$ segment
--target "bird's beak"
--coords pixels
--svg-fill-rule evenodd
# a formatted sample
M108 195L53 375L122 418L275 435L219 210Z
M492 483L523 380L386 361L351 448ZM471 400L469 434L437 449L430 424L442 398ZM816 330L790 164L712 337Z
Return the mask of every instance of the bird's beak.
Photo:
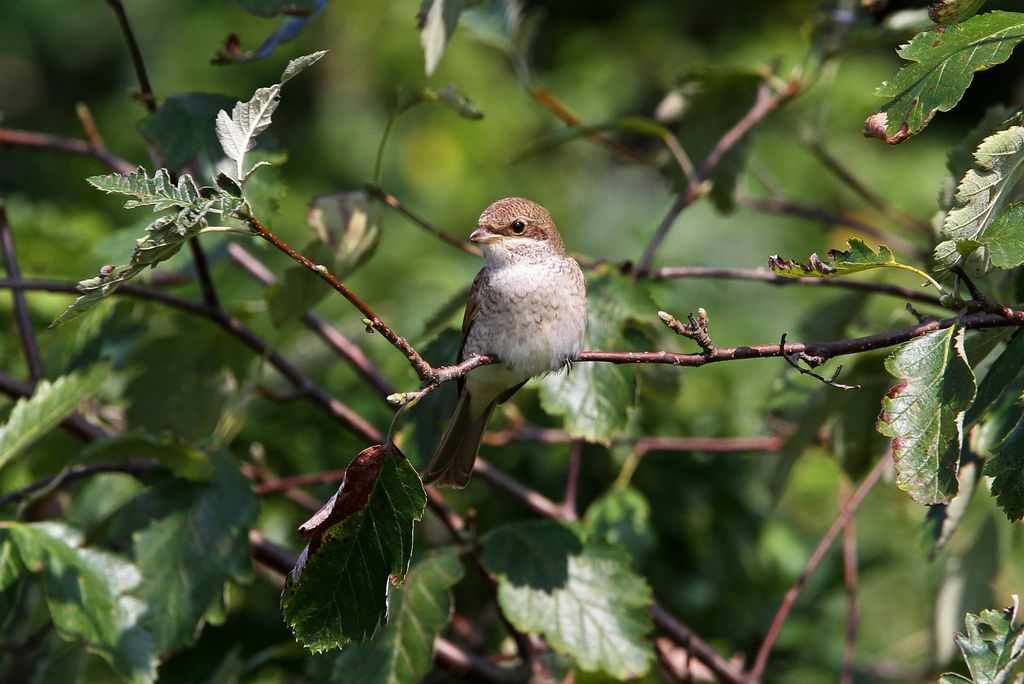
M472 242L480 244L487 244L499 240L501 236L490 231L489 227L485 226L479 226L470 234L469 239Z

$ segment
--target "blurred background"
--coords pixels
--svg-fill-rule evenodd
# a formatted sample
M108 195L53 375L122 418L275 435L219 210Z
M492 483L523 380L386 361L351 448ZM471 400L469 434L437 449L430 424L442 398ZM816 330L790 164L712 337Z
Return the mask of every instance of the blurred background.
M703 73L790 72L798 67L815 76L807 91L768 118L752 137L730 212L704 199L682 213L654 265L762 268L771 254L804 260L859 235L875 246L879 238L832 222L756 211L750 198L789 197L880 228L903 260L922 266L932 244L927 233L904 224L927 225L947 184L946 153L991 103L1019 104L1021 56L977 77L962 106L901 147L862 137L862 121L882 103L872 91L900 67L895 47L914 33L886 19L926 3L890 3L872 16L857 3L607 0L591 2L526 2L523 14L537 25L530 58L532 79L589 125L654 114L672 91L692 106L668 123L698 164L712 142L746 110L752 91L732 90L702 101L689 87ZM245 101L256 88L275 82L288 59L326 48L327 58L287 85L270 133L288 157L264 199L264 220L288 242L300 246L313 238L303 219L314 196L361 189L373 176L378 147L401 93L453 84L485 114L481 120L463 119L446 106L421 105L397 117L383 153L380 183L410 209L459 239L468 235L482 209L501 196L524 195L550 208L571 252L585 260L636 261L682 185L659 141L641 135L609 133L656 163L636 164L582 137L562 142L565 125L532 95L508 58L464 21L432 75L426 77L415 0L335 1L266 59L239 64L210 64L230 33L238 34L243 49L254 49L282 19L256 17L230 1L125 2L158 100L180 93L214 93ZM628 434L724 437L786 435L806 423L813 437L800 454L648 452L632 479L643 498L630 551L661 602L724 653L752 653L783 596L835 515L841 482L856 481L881 456L885 441L873 431L879 396L891 383L878 355L849 360L843 378L867 387L856 400L794 372L779 359L718 364L698 369L642 368ZM75 324L44 330L69 302L64 295L33 294L30 299L51 374L72 368L92 353L83 340L99 338L125 378L117 396L130 424L198 439L223 425L231 448L282 476L342 468L363 444L304 402L270 402L256 385L278 381L254 356L207 323L140 302L111 301ZM1019 525L996 525L993 499L979 496L949 548L930 560L924 510L887 481L874 488L856 520L860 564L858 681L925 681L950 663L964 611L1004 605L1024 578ZM135 74L114 16L105 2L9 1L0 4L0 126L81 137L74 106L85 102L112 153L150 167ZM92 160L19 147L0 149L0 180L25 277L78 281L107 263L122 263L149 217L88 186L83 178L108 171ZM679 279L647 284L656 307L621 348L695 350L693 343L662 331L656 309L682 316L705 307L717 346L833 338L876 332L913 322L899 299L853 297L822 288L778 288L744 281ZM458 326L465 292L480 264L381 206L381 239L372 257L345 282L418 349L429 349L443 323ZM205 630L197 646L162 665L165 681L214 681L228 644L244 681L293 681L307 665L280 618L276 588L259 581L232 594L225 623ZM392 411L301 325L272 326L261 289L226 257L227 236L203 238L225 306L382 430ZM846 605L841 558L834 549L795 605L769 666L768 682L835 682L844 645ZM570 446L517 443L484 449L488 459L556 499L561 491ZM384 339L364 334L359 315L339 297L328 297L316 310L358 344L399 390L415 389L417 378ZM474 509L480 530L530 514L477 480L448 498L459 511ZM585 447L580 503L586 506L607 489L630 452L624 445ZM266 498L258 525L270 538L298 551L295 529L306 513L285 499ZM428 418L402 428L404 450L422 467L429 455L431 416L442 417L454 391L450 387L416 409ZM541 410L534 382L492 426L495 431L520 419L545 428L560 424ZM5 490L30 482L45 459L60 459L71 439L57 434L4 481ZM879 212L826 168L820 148L859 178L889 209ZM816 425L861 437L856 453L840 453L814 438ZM12 333L0 346L3 371L22 378L25 367ZM177 294L198 296L185 252L157 271L187 276ZM283 256L246 242L279 276L289 265ZM479 580L469 579L456 590L461 606L480 600ZM430 518L418 529L425 547L444 539ZM833 34L847 52L820 66ZM2 296L0 325L13 331L10 297ZM886 272L882 280L918 288L911 274ZM822 404L843 409L833 417L811 415Z

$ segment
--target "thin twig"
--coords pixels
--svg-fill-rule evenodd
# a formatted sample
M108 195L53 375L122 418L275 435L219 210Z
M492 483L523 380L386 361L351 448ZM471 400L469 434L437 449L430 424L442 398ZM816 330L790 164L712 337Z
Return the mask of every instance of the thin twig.
M734 126L724 133L702 162L693 179L675 200L657 228L654 235L646 247L637 267L637 273L643 275L649 271L655 254L682 211L704 194L704 181L711 175L724 155L747 133L770 113L800 92L803 86L801 81L794 79L787 82L784 87L776 91L770 91L767 86L763 86L754 105Z
M45 378L45 371L35 334L35 330L24 292L20 290L12 290L16 325L31 380L35 383ZM4 198L0 195L0 248L3 252L4 265L9 279L15 281L21 281L21 273L15 249L13 232L8 219Z
M534 99L570 127L588 128L581 119L577 116L552 93L543 86L535 84L530 86L528 90ZM608 138L598 130L589 130L584 134L587 139L600 144L614 151L630 162L641 164L647 163L643 156L619 142Z
M578 488L581 471L583 451L585 446L585 440L576 439L571 442L564 497L562 502L563 516L568 520L578 520Z
M820 139L814 138L810 140L810 146L815 155L824 166L866 203L888 219L897 221L914 230L931 237L932 231L931 227L926 223L888 203L863 183L837 158L828 151Z
M131 55L132 61L140 88L140 97L149 112L156 111L156 102L139 46L133 32L124 7L121 0L105 0L115 13Z
M130 173L135 170L137 166L113 154L104 147L100 147L89 142L63 136L14 129L0 128L0 146L16 146L37 148L92 158L120 173Z
M832 287L894 296L937 306L941 306L939 298L917 290L889 284L854 280L842 278L785 278L763 269L746 269L691 266L693 267L663 267L650 272L647 277L656 280L664 280L674 278L717 278L755 281L780 286L794 285Z
M339 330L312 311L305 311L301 319L336 353L347 361L367 382L371 384L382 399L394 393L395 389L381 374L359 347L342 334ZM256 257L239 244L232 241L227 247L228 255L244 270L265 285L271 285L277 280L273 273Z
M849 385L841 383L837 381L844 365L839 364L830 378L826 378L810 369L804 368L800 365L800 361L803 361L809 365L820 365L821 359L810 357L804 353L787 354L783 351L782 356L787 363L802 374L807 375L818 380L824 384L842 390L856 390L861 389L861 385ZM785 350L786 340L788 333L784 332L781 336L779 346L781 350Z
M858 571L856 530L854 522L851 518L843 528L843 559L845 591L847 600L847 622L841 680L841 684L855 684L854 670L858 629L858 611L857 604L858 582ZM844 478L841 482L841 495L845 501L848 497L849 483Z
M296 366L271 347L266 341L235 318L220 310L214 310L202 304L183 299L160 290L134 285L123 285L114 293L156 301L213 321L245 344L258 354L266 357L269 363L293 385L356 435L371 443L380 443L384 435L352 409L317 385ZM0 289L22 289L28 291L41 291L79 294L74 283L58 281L32 280L14 281L0 279Z
M752 680L759 681L762 677L774 643L785 621L808 579L813 575L836 538L852 518L863 500L891 462L892 453L887 451L845 504L837 517L810 557L804 569L785 595L759 648L749 674Z
M900 252L917 256L922 256L922 249L912 242L894 234L888 233L877 227L853 217L804 202L783 197L766 198L749 196L740 194L736 200L739 205L757 211L773 214L794 216L820 222L829 225L844 226L873 237Z
M378 186L374 185L367 185L367 191L378 198L391 208L416 225L442 240L447 244L459 250L480 258L482 254L480 249L471 243L453 237L408 209L394 196L388 193Z
M247 222L257 236L262 238L317 275L343 296L364 315L367 328L378 331L387 341L404 354L412 367L423 381L435 380L434 370L405 339L399 336L377 316L377 314L346 286L340 281L323 265L317 265L282 241L255 217L249 217Z
M0 507L19 502L36 492L50 487L55 481L59 480L61 484L103 473L121 473L135 476L152 471L159 466L149 462L142 461L113 464L97 464L75 468L47 477L35 481L19 489L6 494L0 497Z

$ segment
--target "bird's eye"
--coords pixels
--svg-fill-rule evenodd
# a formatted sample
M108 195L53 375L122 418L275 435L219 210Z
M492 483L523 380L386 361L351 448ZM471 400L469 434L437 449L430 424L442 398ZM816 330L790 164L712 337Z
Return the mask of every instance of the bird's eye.
M521 234L525 231L526 226L525 222L521 220L515 220L510 224L510 228L514 234Z

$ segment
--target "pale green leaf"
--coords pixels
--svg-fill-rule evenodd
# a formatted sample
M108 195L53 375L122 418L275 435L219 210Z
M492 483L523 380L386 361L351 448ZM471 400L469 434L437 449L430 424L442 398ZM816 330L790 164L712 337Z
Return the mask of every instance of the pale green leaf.
M1004 269L1015 268L1024 263L1024 202L1009 205L993 220L984 234L978 241L989 250L989 257L992 264L996 267Z
M425 57L425 71L428 76L432 74L440 61L446 46L458 24L460 14L467 4L466 0L423 0L419 13L418 20L421 33L421 42Z
M327 54L327 50L322 50L290 60L282 74L280 81L280 85L282 85L313 65Z
M208 483L192 483L176 480L164 482L145 495L147 505L161 504L170 510L169 514L157 518L133 534L133 555L144 582L135 592L150 606L145 623L150 626L158 652L167 653L192 644L207 613L220 605L227 580L246 581L251 571L248 531L257 516L258 507L249 484L229 457L221 454L213 458L216 471L214 478Z
M381 217L378 204L371 201L366 192L358 191L314 197L310 202L306 217L307 224L322 242L334 251L333 269L339 278L347 277L372 254L380 238Z
M629 569L628 557L622 550L597 542L584 542L573 530L555 521L537 520L500 527L486 537L482 558L485 568L499 577L498 599L504 613L516 628L528 633L542 634L556 651L573 657L581 669L588 671L600 670L614 677L629 678L641 676L649 670L653 652L645 638L652 628L647 609L651 601L651 592L644 580Z
M127 195L131 197L125 204L125 208L134 208L142 206L152 206L155 212L172 208L201 207L206 203L190 175L182 174L179 178L177 184L172 183L169 172L165 169L161 168L150 178L144 168L139 167L135 172L125 174L117 173L101 176L93 176L86 179L91 185L107 193Z
M80 404L97 393L111 371L108 364L98 364L85 374L75 373L61 377L52 382L44 380L37 385L31 397L20 399L13 408L6 423L0 426L0 470L27 449L30 445L55 427L77 409Z
M143 433L122 433L111 438L93 442L84 449L79 458L79 462L87 464L94 463L113 464L136 460L156 463L166 468L181 478L198 481L207 480L214 474L212 464L208 457L200 451L167 438Z
M144 603L131 595L138 587L141 579L138 569L126 559L108 552L82 546L81 534L69 527L55 523L7 524L21 559L30 572L41 575L46 600L55 628L64 638L82 640L120 675L131 682L150 682L156 679L156 658L151 637L141 626L146 607Z
M957 104L972 81L974 73L1008 60L1015 46L1024 38L1024 14L996 11L973 17L961 23L920 33L898 51L899 55L912 63L903 67L892 80L883 82L875 94L892 99L879 109L881 120L871 132L895 143L919 132L925 127L937 111L949 111Z
M1010 681L1015 669L1024 659L1024 626L1014 625L1018 616L1018 598L1015 594L1012 606L1002 610L983 610L977 615L968 613L965 618L966 634L956 634L954 638L962 653L969 669L973 684L1000 684Z
M244 154L255 146L257 136L269 127L272 121L272 116L280 101L281 84L274 85L257 89L252 98L246 102L237 102L229 115L224 109L218 112L216 120L216 133L227 157L236 162L237 168L235 179L239 181L244 180Z
M377 444L363 451L349 464L344 482L335 497L312 519L299 529L309 538L309 543L286 581L281 603L286 623L292 628L298 641L315 653L341 647L350 642L365 642L387 617L389 588L393 577L399 582L405 575L411 558L413 522L421 518L426 499L419 476L407 459L395 450Z
M940 267L949 268L956 265L981 246L993 221L1013 199L1018 185L1024 178L1024 126L1012 125L985 138L974 153L974 167L967 171L958 185L953 208L947 213L941 233L944 240L935 249L935 260Z
M434 554L415 565L409 572L403 585L392 593L387 627L377 632L369 642L361 644L349 644L335 659L330 681L335 684L404 684L422 681L432 668L434 640L449 619L451 607L450 588L463 577L463 569L458 559L459 550L449 549Z
M892 446L897 472L897 485L919 503L930 504L945 502L958 492L957 470L960 459L964 413L975 396L976 389L974 375L964 356L962 328L952 327L925 334L900 346L886 361L886 369L900 381L883 399L878 424L879 433L893 438Z

